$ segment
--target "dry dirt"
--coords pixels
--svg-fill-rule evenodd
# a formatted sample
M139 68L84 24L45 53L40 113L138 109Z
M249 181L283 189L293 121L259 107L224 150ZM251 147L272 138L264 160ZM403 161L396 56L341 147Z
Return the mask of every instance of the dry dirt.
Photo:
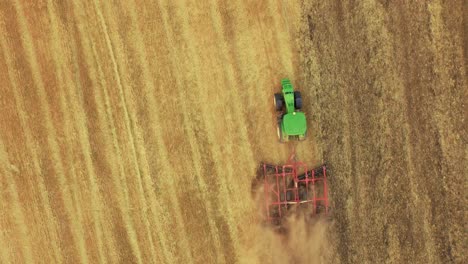
M320 155L332 166L330 181L335 223L330 237L336 255L334 262L353 263L467 263L467 213L468 141L467 107L468 97L466 68L467 58L467 2L459 1L311 1L302 7L304 14L300 37L303 72L299 82L310 88L308 100L311 104L312 119L318 126L316 140Z
M163 0L155 1L37 1L11 0L0 3L0 263L316 263L466 263L466 206L467 150L466 5L461 1L216 1ZM330 181L333 209L332 222L319 221L309 228L299 220L291 220L295 227L287 239L259 226L256 204L251 196L250 184L259 161L278 163L286 160L294 145L301 161L315 165L325 160L333 167ZM287 75L302 92L310 124L309 139L299 144L280 144L276 139L272 94L279 89L279 80Z

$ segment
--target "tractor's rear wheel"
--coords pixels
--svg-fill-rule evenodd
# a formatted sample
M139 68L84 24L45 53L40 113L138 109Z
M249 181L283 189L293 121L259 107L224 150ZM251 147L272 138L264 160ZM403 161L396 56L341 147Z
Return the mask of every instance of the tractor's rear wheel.
M282 94L278 93L277 93L275 94L274 95L274 106L276 111L281 111L283 107L283 98Z
M299 91L295 91L294 94L294 96L295 108L300 110L302 107L302 100L301 93Z

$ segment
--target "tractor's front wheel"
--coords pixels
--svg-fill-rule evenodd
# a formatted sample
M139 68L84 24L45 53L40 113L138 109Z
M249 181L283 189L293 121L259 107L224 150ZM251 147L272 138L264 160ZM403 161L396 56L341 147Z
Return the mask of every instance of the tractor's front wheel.
M281 93L278 93L274 94L274 106L276 111L281 111L283 107L283 97Z

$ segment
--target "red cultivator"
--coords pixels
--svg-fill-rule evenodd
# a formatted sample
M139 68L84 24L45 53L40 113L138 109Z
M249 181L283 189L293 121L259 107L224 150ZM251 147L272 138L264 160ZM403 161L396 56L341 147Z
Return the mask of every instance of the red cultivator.
M272 165L264 163L260 164L257 184L263 184L264 196L264 210L265 220L275 225L280 225L284 216L288 215L289 212L299 210L310 216L321 213L328 214L328 194L326 176L326 166L322 165L313 169L308 169L306 165L301 162L293 161L291 156L286 165Z

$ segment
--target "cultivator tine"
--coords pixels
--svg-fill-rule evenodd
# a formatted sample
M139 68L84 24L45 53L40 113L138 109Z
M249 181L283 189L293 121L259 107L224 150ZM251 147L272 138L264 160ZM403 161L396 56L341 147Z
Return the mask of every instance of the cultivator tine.
M263 181L265 210L265 220L273 224L277 223L281 223L281 219L285 216L292 207L299 207L310 208L312 215L320 213L328 213L328 193L326 179L326 165L324 164L313 169L308 170L306 165L301 162L293 161L290 159L286 165L274 165L265 163L261 163L259 169L260 172L256 179Z
M312 175L315 176L323 176L326 169L326 165L324 164L320 166L306 172L297 176L297 177L299 180L303 180L307 177L305 176L311 177Z

